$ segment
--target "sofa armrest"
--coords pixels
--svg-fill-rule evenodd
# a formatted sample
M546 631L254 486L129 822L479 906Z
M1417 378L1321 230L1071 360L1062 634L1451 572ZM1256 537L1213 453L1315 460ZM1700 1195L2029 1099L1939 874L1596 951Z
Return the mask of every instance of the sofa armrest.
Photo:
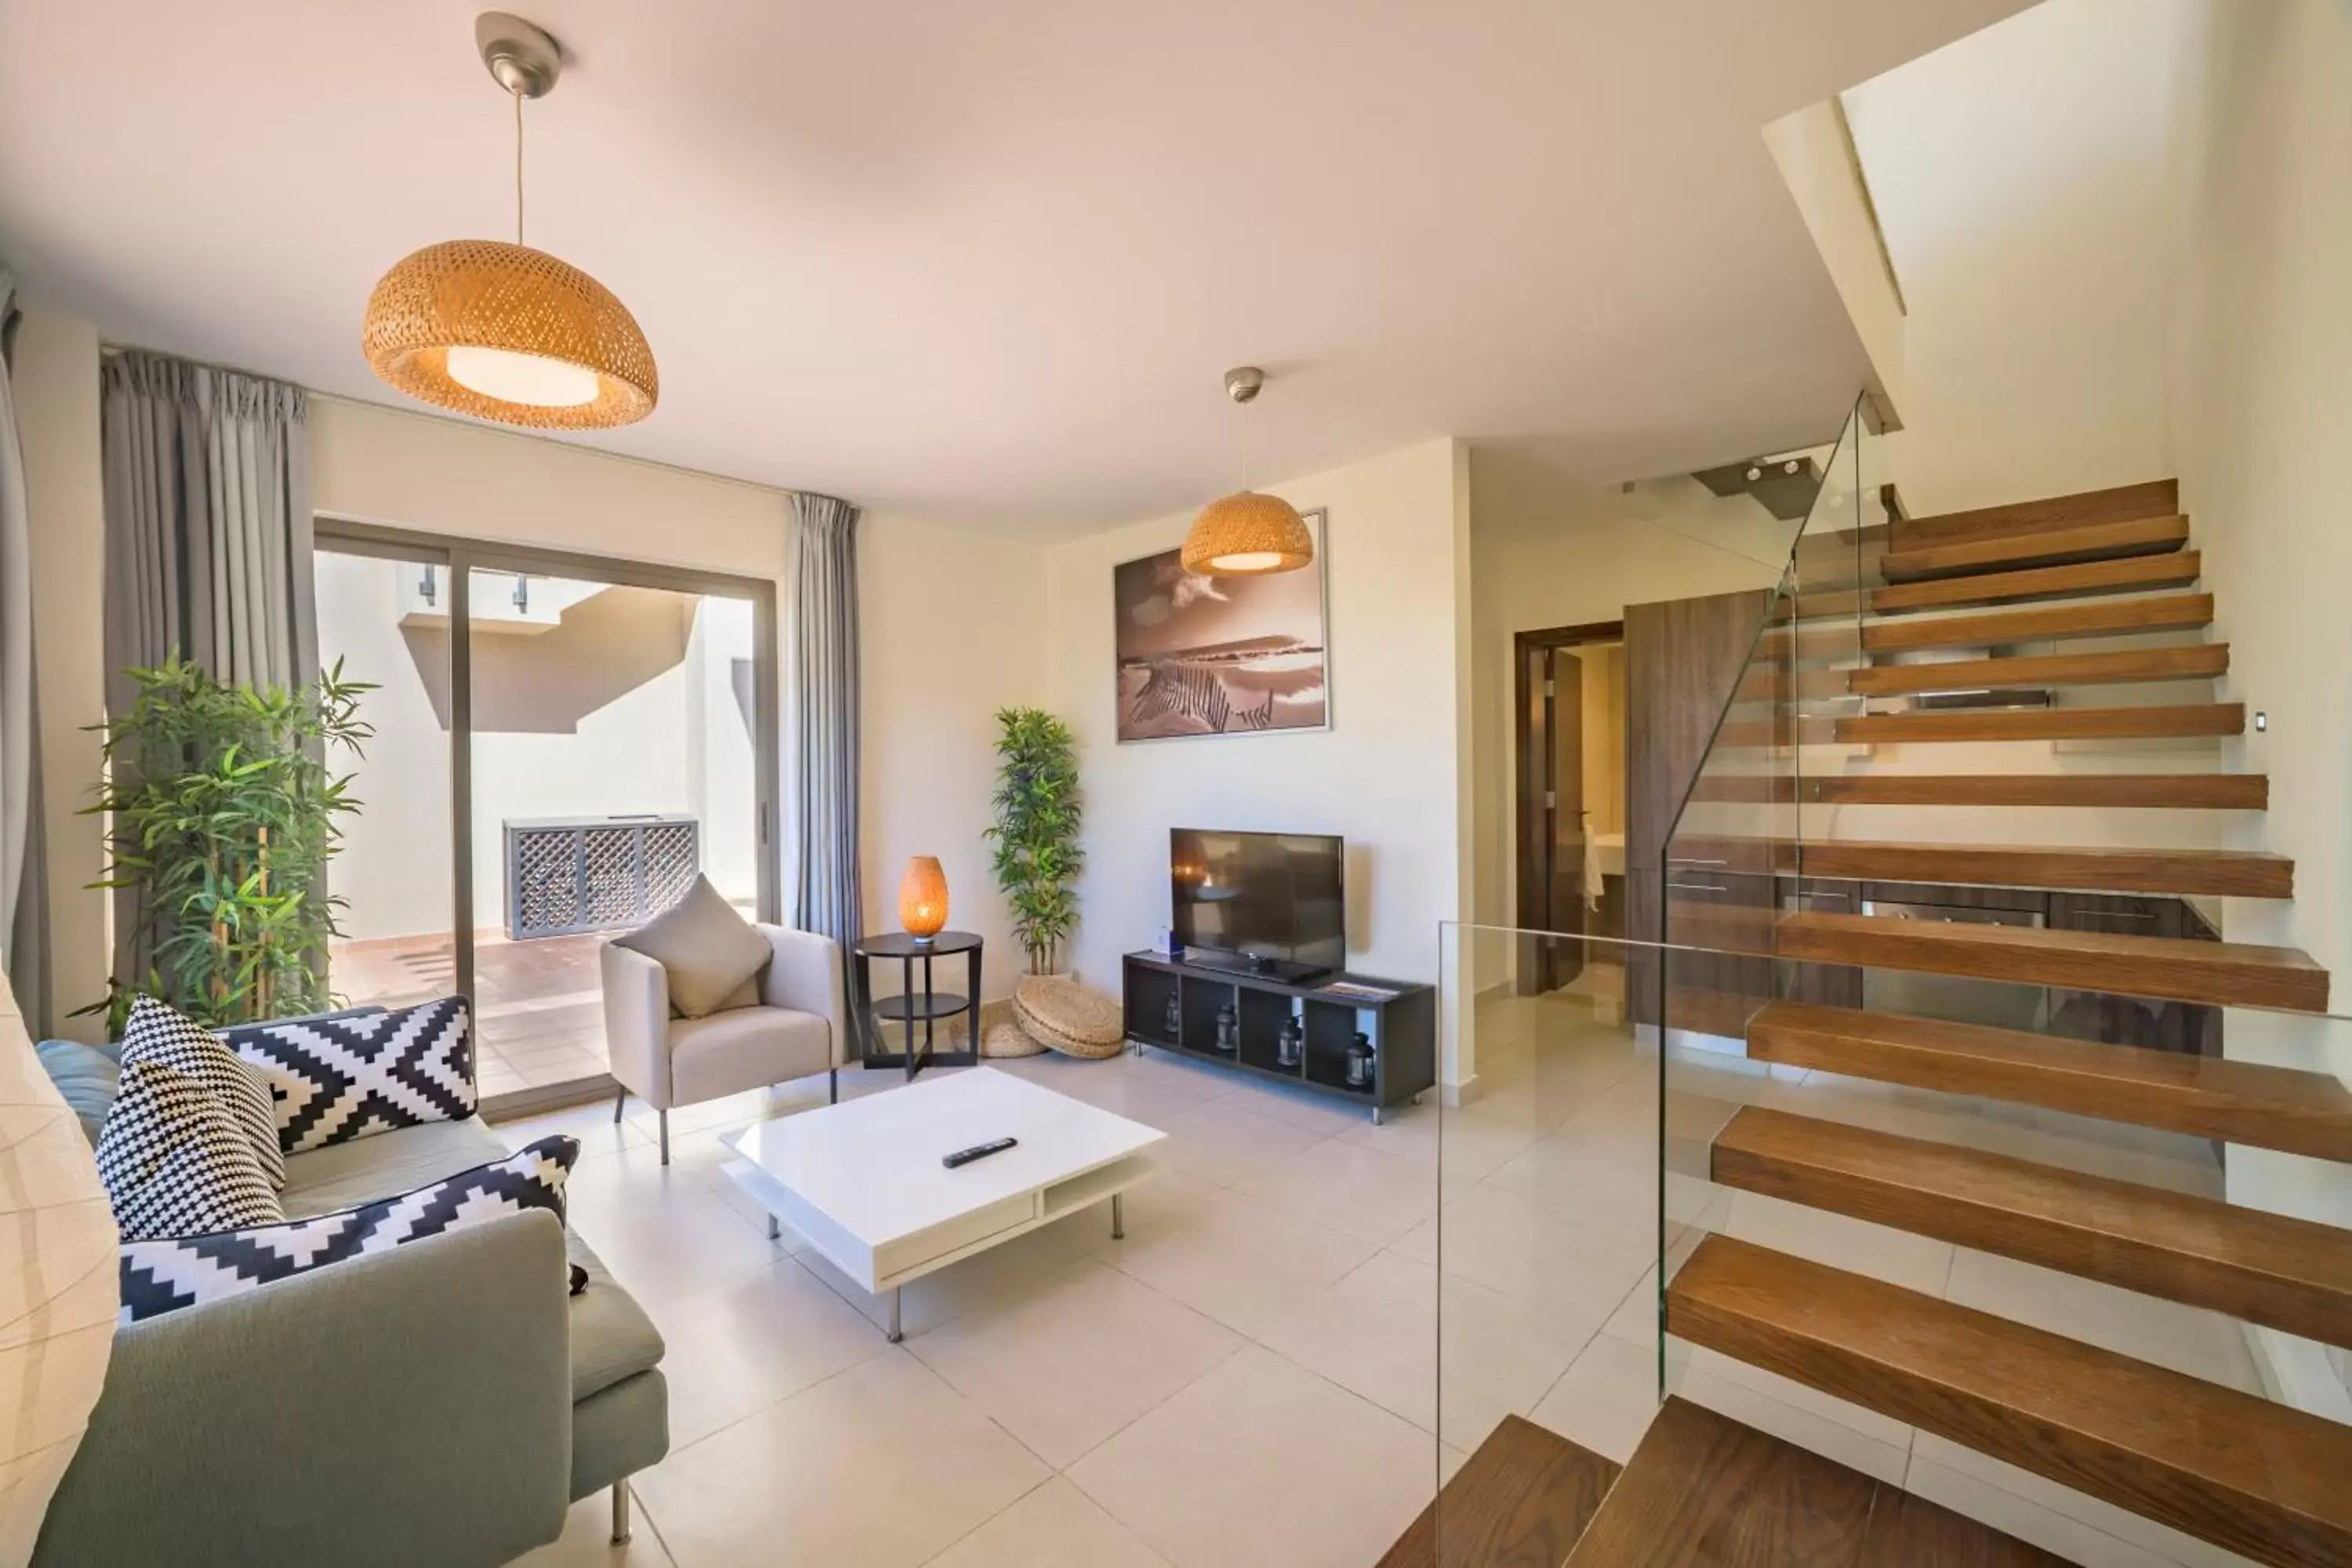
M358 1258L118 1330L101 1398L49 1510L33 1560L38 1565L163 1563L404 1567L500 1563L560 1534L568 1501L572 1422L567 1277L562 1226L552 1213L531 1210Z
M667 1109L672 1102L668 1035L671 1015L666 971L657 960L608 941L600 951L600 968L608 1061L614 1077L623 1087L658 1109Z
M831 1061L836 1068L845 1063L850 1044L843 961L839 944L826 936L761 923L755 928L769 941L775 952L761 979L761 1002L768 1006L788 1008L824 1018L831 1031Z

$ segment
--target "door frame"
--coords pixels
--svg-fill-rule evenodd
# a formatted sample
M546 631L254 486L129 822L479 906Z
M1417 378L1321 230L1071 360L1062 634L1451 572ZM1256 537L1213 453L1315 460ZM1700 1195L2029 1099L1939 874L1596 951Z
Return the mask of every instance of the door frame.
M1623 642L1625 627L1622 619L1519 631L1513 634L1512 791L1515 823L1515 874L1513 924L1526 931L1549 930L1549 889L1539 874L1541 845L1547 809L1539 798L1540 761L1532 749L1532 708L1537 697L1532 672L1534 656L1563 647ZM1550 966L1547 956L1554 945L1526 936L1520 940L1515 989L1518 994L1534 994Z
M757 837L756 899L760 921L780 924L782 902L780 861L781 713L776 584L772 578L675 566L565 550L477 540L320 511L314 515L314 551L440 566L447 569L450 625L450 765L452 801L453 934L457 991L472 1005L475 989L472 710L470 581L476 569L750 600L754 616L754 778ZM610 1072L580 1084L520 1091L496 1101L499 1109L538 1110L612 1093Z

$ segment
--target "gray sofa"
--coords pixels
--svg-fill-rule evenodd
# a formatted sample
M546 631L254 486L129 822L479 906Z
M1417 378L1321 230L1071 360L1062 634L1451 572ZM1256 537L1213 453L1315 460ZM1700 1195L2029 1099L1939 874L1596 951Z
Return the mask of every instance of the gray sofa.
M545 1211L509 1215L119 1329L100 1401L47 1513L33 1560L37 1568L161 1563L413 1568L499 1564L559 1535L570 1502L612 1488L616 1537L628 1533L627 1477L662 1459L668 1447L662 1340L648 1317L581 1240ZM384 1132L289 1158L284 1205L289 1217L322 1214L422 1185L507 1154L506 1142L478 1119ZM115 1064L103 1050L46 1041L39 1057L93 1140L113 1092ZM565 1256L590 1275L583 1294L569 1297Z

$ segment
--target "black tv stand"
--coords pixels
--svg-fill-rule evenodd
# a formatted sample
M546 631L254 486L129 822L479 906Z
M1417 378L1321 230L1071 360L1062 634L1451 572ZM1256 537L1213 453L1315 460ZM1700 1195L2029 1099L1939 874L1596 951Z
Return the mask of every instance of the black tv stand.
M1217 963L1140 951L1123 959L1123 1006L1126 1037L1133 1047L1151 1047L1370 1107L1376 1124L1384 1110L1412 1100L1435 1085L1436 992L1431 985L1326 972L1297 981ZM1375 1050L1374 1083L1368 1089L1350 1089L1346 1082L1348 1049L1358 1032L1365 1033ZM1278 1060L1278 1032L1284 1019L1294 1016L1304 1026L1304 1051L1298 1067L1283 1067ZM1216 1048L1218 1014L1229 1005L1236 1011L1238 1047L1230 1053ZM1376 988L1389 994L1373 999L1329 994L1323 987L1339 980ZM1170 999L1177 1003L1178 1028L1167 1026Z
M1245 975L1298 985L1312 985L1334 977L1337 972L1330 967L1255 954L1218 950L1188 949L1182 958L1171 961L1197 969Z

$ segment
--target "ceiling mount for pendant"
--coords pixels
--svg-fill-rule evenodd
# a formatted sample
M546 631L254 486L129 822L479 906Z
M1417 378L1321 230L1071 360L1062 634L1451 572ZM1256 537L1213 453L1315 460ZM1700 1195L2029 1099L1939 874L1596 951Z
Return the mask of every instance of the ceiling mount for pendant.
M1313 538L1298 510L1283 498L1245 489L1213 501L1199 513L1187 534L1180 555L1183 568L1193 574L1239 576L1269 574L1303 568L1314 561ZM1223 384L1228 397L1237 405L1247 405L1260 394L1266 378L1260 367L1239 366L1226 372Z
M549 34L528 21L508 13L492 11L482 14L476 18L475 32L478 49L488 71L505 91L532 100L542 97L553 89L562 72L561 48Z

